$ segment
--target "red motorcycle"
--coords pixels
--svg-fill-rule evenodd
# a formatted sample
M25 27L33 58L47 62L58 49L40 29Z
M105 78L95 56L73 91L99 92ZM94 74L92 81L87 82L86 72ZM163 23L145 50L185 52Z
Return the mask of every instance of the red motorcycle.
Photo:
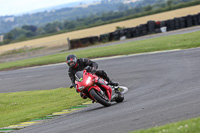
M82 93L82 95L94 101L92 102L97 102L107 107L111 105L111 102L115 102L114 101L118 103L123 101L124 100L124 96L121 91L122 90L123 90L127 91L128 89L127 87L121 86L114 87L114 86L107 85L107 81L101 78L96 75L86 71L87 70L82 70L84 71L79 71L75 74L76 80L75 82L77 91Z

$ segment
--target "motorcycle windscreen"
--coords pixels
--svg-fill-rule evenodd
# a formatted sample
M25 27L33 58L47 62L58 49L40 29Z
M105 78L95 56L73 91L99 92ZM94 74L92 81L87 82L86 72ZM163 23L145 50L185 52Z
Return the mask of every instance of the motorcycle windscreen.
M83 79L83 71L79 71L75 73L75 80L79 82L81 82Z

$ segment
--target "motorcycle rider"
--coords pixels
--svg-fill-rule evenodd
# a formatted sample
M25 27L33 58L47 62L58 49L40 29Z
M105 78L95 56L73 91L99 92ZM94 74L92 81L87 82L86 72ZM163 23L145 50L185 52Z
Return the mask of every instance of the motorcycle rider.
M75 74L77 71L81 71L85 69L87 66L87 71L88 71L95 74L100 77L107 81L108 83L108 85L117 86L118 86L118 83L113 82L107 75L105 71L103 70L97 70L98 66L98 64L97 63L92 61L87 58L83 58L77 59L76 55L72 54L69 54L66 59L66 61L69 67L68 74L71 80L72 84L70 87L71 88L76 87L75 82Z

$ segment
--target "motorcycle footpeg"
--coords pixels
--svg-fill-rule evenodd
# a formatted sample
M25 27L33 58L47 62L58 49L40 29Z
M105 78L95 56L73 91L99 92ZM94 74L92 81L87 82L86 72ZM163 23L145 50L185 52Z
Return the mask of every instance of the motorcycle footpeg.
M114 86L114 89L118 89L120 87L118 86Z
M119 87L119 86L115 87L114 88L115 92L120 92Z

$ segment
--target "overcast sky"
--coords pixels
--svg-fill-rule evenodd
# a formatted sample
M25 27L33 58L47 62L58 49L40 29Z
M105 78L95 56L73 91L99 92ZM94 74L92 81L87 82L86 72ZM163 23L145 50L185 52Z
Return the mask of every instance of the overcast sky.
M0 16L9 15L18 14L39 9L46 7L50 7L52 6L64 4L74 2L81 1L79 0L0 0Z

